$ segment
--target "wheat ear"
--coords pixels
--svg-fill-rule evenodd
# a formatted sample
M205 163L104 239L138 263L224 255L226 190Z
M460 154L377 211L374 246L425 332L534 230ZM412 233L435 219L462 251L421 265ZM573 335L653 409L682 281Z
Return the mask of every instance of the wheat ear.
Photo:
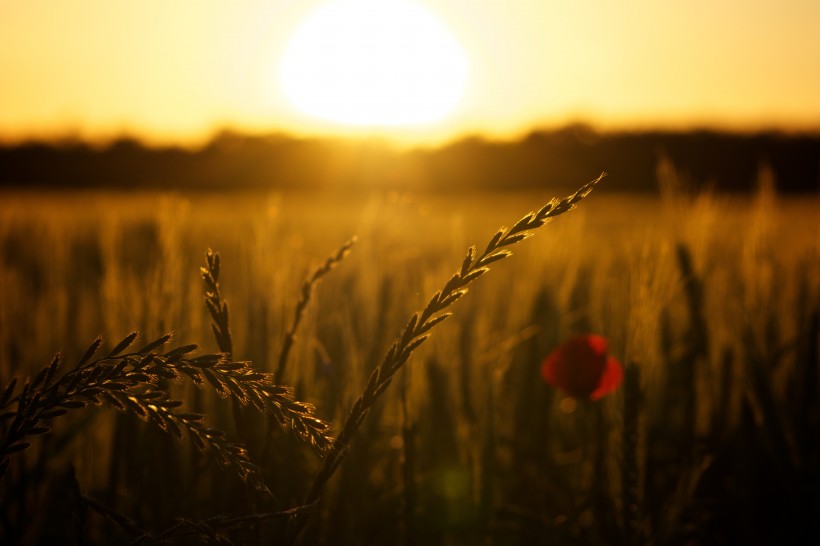
M251 393L235 392L235 385L221 381L219 377L205 374L205 378L213 384L221 396L231 395L236 411L252 404L260 413L271 416L281 428L290 431L300 439L308 442L321 453L327 452L333 444L330 425L315 416L315 407L311 404L295 400L293 388L277 384L272 374L259 372L252 368L249 363L242 363L246 368L234 370L239 375L247 375L246 379L253 379L256 389ZM233 347L229 326L229 315L227 303L222 300L219 284L220 266L220 258L218 252L208 249L206 256L206 267L201 267L201 274L206 286L205 302L213 321L212 329L219 348L229 359L232 354Z
M179 438L186 434L198 448L211 453L222 466L235 470L242 479L262 492L268 493L260 471L250 460L244 447L227 440L223 432L206 426L204 415L196 413L178 413L173 410L183 403L169 398L168 393L157 387L162 379L179 380L186 375L200 387L209 381L221 396L232 396L255 405L271 405L288 396L267 383L263 374L258 374L248 363L232 362L219 355L188 356L198 348L193 344L181 346L162 353L156 351L170 340L170 333L133 352L125 352L139 336L135 331L127 336L106 356L95 358L103 339L97 337L71 371L59 375L63 360L59 353L33 380L27 379L19 394L14 396L16 380L11 381L0 396L0 410L16 404L15 410L4 412L0 418L3 422L0 443L0 476L8 467L9 455L29 448L28 437L50 432L48 421L66 414L71 410L105 402L122 411L132 413Z
M340 262L344 259L357 240L354 236L344 244L308 277L303 283L301 293L294 314L294 319L285 337L279 356L276 370L273 377L275 383L280 384L283 380L288 358L292 347L304 312L310 300L314 286Z
M372 372L363 393L354 403L350 413L313 484L304 504L311 505L319 499L325 486L343 459L354 435L377 400L390 384L394 375L409 358L413 351L428 339L433 328L452 315L444 311L467 292L467 286L489 270L489 265L512 255L507 248L531 236L532 231L542 226L550 219L571 210L586 196L606 174L602 173L599 177L584 185L573 194L562 199L553 199L538 211L528 213L510 228L502 227L497 231L481 254L477 256L475 245L469 249L459 271L454 274L441 290L433 296L423 310L412 315L400 336L395 340L381 363Z

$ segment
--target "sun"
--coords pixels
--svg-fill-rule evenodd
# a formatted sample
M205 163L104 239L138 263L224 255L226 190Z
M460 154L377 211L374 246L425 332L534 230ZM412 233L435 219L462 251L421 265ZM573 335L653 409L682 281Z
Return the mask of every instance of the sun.
M458 106L465 93L468 81L469 65L465 52L445 24L423 5L405 0L334 0L316 7L297 28L287 44L279 63L278 82L285 96L296 109L312 117L351 126L407 126L427 124L444 118Z

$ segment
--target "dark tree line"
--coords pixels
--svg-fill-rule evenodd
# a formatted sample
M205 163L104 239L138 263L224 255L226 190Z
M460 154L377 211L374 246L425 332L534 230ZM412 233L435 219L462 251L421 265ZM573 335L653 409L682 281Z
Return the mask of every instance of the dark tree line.
M598 133L585 126L578 125L552 131L536 131L517 141L492 141L472 136L439 148L418 148L401 152L378 140L298 139L283 135L249 136L226 132L215 137L208 145L196 150L173 147L153 148L127 137L101 147L82 142L31 142L0 147L0 186L40 188L195 189L268 188L365 190L374 188L454 190L481 189L493 190L547 188L565 190L604 171L609 172L608 188L629 191L656 191L656 168L660 159L666 157L695 188L707 185L719 191L739 192L753 189L761 167L771 168L779 191L788 193L820 191L820 135L767 132L743 134L712 131L670 132Z

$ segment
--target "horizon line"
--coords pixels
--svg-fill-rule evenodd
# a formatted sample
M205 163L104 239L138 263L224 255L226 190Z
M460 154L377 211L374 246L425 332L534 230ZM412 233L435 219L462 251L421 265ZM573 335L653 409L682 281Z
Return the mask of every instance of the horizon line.
M820 137L820 123L800 125L780 123L741 124L720 122L666 123L649 124L645 123L620 124L596 122L583 119L578 119L557 123L534 124L518 131L468 130L437 139L411 138L385 134L377 129L350 131L346 134L330 131L304 131L272 127L266 130L225 124L216 126L200 137L158 136L136 129L123 128L116 131L87 131L77 128L52 131L33 131L17 136L6 135L0 128L0 147L11 148L34 144L59 145L83 144L96 149L105 149L119 142L133 141L148 149L184 149L192 151L202 150L226 135L248 138L264 138L279 137L307 141L350 142L376 142L392 148L403 150L444 148L465 141L480 140L492 143L518 143L533 135L541 133L557 133L570 130L585 131L594 136L661 133L665 134L708 133L743 136L765 135L802 136Z

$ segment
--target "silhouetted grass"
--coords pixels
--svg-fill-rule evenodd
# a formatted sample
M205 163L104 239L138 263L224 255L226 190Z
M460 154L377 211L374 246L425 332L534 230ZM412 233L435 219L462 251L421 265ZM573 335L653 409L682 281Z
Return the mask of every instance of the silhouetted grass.
M0 206L0 387L19 377L5 398L4 444L10 464L0 489L2 541L10 543L73 538L82 542L299 544L757 544L810 543L817 538L818 476L818 292L817 202L789 202L765 188L752 200L686 191L669 164L659 172L672 186L663 202L632 196L598 195L517 253L517 260L486 277L476 297L461 298L455 316L444 321L450 304L495 253L471 253L442 291L454 254L513 214L524 197L504 195L431 198L412 194L386 194L362 203L349 198L296 195L198 197L158 196L98 196L81 210L49 195L10 195ZM542 358L570 334L587 332L604 334L628 372L621 390L593 404L571 404L539 378ZM120 371L121 353L101 342L83 366L104 370L76 372L57 363L40 370L60 348L63 361L82 364L88 340L103 331L109 337L133 328L146 332L147 339L214 339L216 353L199 357L183 348L138 347ZM123 406L116 418L102 406L45 409L50 391L63 394L77 376L103 405ZM323 276L345 253L335 247L352 233L359 234L356 250L328 277ZM208 244L221 252L208 254L203 271L208 308L203 311L199 260ZM261 477L274 496L259 495L246 486ZM272 431L260 408L295 433ZM320 423L334 423L336 449L326 449L331 431ZM34 418L15 420L19 400ZM292 390L274 388L276 370ZM200 457L195 438L214 456ZM174 428L192 441L176 442Z

